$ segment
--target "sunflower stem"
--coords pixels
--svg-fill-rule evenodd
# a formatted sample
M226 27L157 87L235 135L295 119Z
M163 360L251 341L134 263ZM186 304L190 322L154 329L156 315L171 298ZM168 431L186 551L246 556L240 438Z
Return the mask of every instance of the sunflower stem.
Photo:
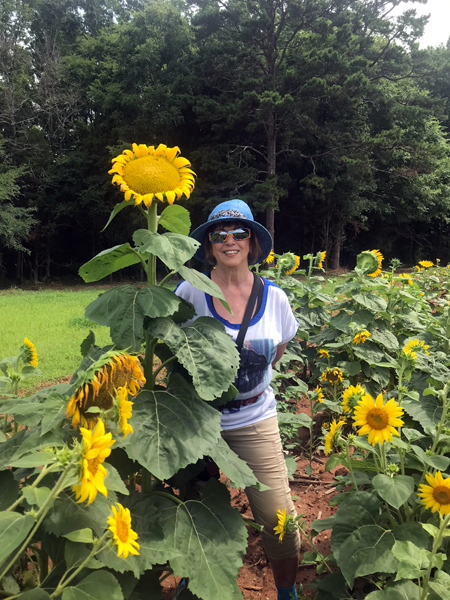
M161 287L163 287L165 282L170 278L176 273L176 271L172 271L164 277L158 285Z
M434 540L431 557L429 559L429 565L426 573L422 581L422 593L419 600L425 600L428 594L429 586L429 582L431 571L434 566L434 558L442 542L444 535L445 530L450 520L450 514L443 519L441 515L441 525L437 536Z
M448 401L448 396L449 386L450 385L446 384L442 392L442 401L443 405L442 414L440 421L438 425L436 434L431 450L434 453L439 442L440 436L446 420L447 415Z
M153 491L148 494L151 496L160 496L170 500L179 505L183 505L184 503L183 501L178 498L178 497L168 493L160 491Z
M178 358L176 356L172 356L172 357L163 362L154 372L153 374L154 382L156 382L157 375L159 374L162 369L172 362Z
M348 467L354 487L356 492L358 491L358 488L354 474L351 462L350 451L350 444L347 439L346 442L345 447L348 464Z
M147 218L148 228L149 232L153 233L157 233L158 224L157 209L157 203L155 200L147 210ZM148 285L156 285L156 256L153 254L149 254L147 275Z

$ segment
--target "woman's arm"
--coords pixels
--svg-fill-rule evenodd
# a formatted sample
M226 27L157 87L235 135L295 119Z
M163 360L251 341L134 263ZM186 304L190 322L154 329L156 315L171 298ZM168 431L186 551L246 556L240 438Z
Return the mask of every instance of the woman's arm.
M275 365L285 352L287 345L287 343L283 344L281 344L277 346L276 356L275 357L272 363L272 367L275 367Z

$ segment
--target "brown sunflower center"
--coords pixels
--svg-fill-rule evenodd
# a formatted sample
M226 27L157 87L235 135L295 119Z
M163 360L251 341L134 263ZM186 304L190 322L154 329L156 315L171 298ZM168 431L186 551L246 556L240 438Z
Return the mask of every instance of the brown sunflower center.
M88 460L88 469L94 477L96 475L100 462L100 457L96 457Z
M450 488L446 486L440 485L439 487L439 485L433 488L433 497L439 504L444 505L450 504Z
M389 421L389 417L386 411L382 408L374 408L369 410L367 414L367 422L372 429L378 430L382 430L388 425Z
M129 533L128 526L126 522L122 520L118 520L117 523L117 534L121 542L126 543L128 539Z
M178 169L171 164L165 157L148 155L131 161L125 165L123 173L123 179L132 190L140 194L157 193L173 190L180 185L181 178Z

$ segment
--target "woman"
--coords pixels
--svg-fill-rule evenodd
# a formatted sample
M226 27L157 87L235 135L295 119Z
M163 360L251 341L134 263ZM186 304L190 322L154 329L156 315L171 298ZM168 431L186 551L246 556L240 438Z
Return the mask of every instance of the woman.
M269 232L254 220L250 209L244 201L234 199L220 204L208 216L208 220L190 235L202 244L195 256L215 267L209 276L220 288L231 309L232 314L216 299L198 290L187 282L182 282L175 292L194 305L197 316L212 316L224 324L227 331L236 341L249 303L250 320L240 352L241 358L239 371L235 383L239 393L234 400L221 407L223 437L234 451L251 467L258 480L272 489L261 492L253 486L246 491L255 520L264 527L262 537L265 550L272 567L279 600L296 599L295 582L300 544L299 533L285 535L281 545L273 530L277 523L277 510L287 509L287 514L296 515L289 487L276 414L276 401L271 387L272 367L284 353L288 341L293 338L297 330L297 323L284 292L270 281L254 276L248 265L263 262L272 248L272 239ZM259 290L259 303L254 299Z

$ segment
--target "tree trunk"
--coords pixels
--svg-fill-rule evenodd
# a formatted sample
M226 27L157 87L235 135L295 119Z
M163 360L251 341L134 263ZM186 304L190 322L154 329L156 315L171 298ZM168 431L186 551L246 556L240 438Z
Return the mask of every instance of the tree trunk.
M334 233L333 238L333 242L331 246L331 250L328 263L330 269L334 270L340 268L340 257L343 238L343 222L339 219L336 224Z
M45 274L45 279L48 283L49 282L51 278L51 273L50 269L51 263L51 259L49 241L47 241L46 248L46 253Z
M267 152L268 174L268 178L269 180L276 175L276 144L277 140L276 138L275 111L273 111L266 124L267 140ZM273 245L275 244L274 229L274 217L276 202L274 191L270 190L268 194L268 204L265 215L266 221L266 227L273 239Z
M17 254L16 275L16 282L19 286L23 284L23 254L22 250L18 250Z

